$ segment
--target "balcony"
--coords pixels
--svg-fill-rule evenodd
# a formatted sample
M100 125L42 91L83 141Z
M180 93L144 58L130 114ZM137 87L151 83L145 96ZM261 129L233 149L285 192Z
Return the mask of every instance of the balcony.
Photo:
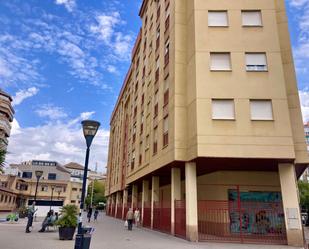
M11 129L11 125L7 120L1 119L0 120L0 129L4 131L7 137L11 136L10 135Z
M12 107L11 106L10 102L4 101L1 100L0 103L0 110L8 115L10 121L14 120L13 119L14 111Z

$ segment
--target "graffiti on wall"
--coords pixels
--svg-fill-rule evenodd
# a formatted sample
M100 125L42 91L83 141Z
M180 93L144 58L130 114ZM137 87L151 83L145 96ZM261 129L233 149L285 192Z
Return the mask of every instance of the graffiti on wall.
M285 229L284 228L284 215L282 205L282 198L280 192L239 192L236 190L228 190L229 205L230 225L231 233L235 233L256 234L283 233Z

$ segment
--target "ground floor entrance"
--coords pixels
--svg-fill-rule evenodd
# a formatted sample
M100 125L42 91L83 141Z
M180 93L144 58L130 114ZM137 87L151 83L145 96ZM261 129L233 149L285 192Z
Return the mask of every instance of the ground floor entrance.
M141 224L146 227L193 241L205 241L268 244L286 244L298 246L303 246L303 237L297 193L296 180L294 166L290 164L278 165L277 169L268 171L263 170L221 169L205 172L196 169L201 166L191 162L183 168L179 167L170 169L170 174L159 175L153 175L149 178L145 178L133 183L126 189L108 197L108 215L122 219L125 219L128 208L139 209L141 214Z

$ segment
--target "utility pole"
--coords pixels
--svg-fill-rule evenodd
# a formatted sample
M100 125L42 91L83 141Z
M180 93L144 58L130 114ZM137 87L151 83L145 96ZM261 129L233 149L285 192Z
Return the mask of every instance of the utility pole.
M92 182L92 188L91 192L92 190L91 195L91 199L90 206L93 207L93 201L94 187L94 183L95 179L93 177Z

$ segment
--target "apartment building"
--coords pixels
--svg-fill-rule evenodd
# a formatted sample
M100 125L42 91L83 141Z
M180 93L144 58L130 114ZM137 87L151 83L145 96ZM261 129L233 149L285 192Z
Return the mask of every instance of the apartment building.
M50 208L58 212L63 205L72 204L76 204L79 208L82 184L81 182L70 181L71 173L64 167L57 162L52 161L32 160L31 161L23 162L19 164L11 164L9 168L7 168L4 175L0 175L0 196L0 211L12 211L20 207L31 205L34 199L37 181L36 175L36 171L42 171L43 173L39 180L38 185L36 201L36 205L38 208L37 216L45 216Z
M301 223L296 181L309 163L305 140L284 0L261 0L257 1L229 0L155 0L144 0L139 13L142 20L142 25L132 53L132 61L111 118L106 193L108 200L107 214L123 219L129 207L141 209L143 226L183 237L192 241L228 241L244 243L269 243L302 246L304 241Z
M8 141L8 137L10 136L11 128L11 124L10 124L13 120L14 110L12 106L12 100L11 96L7 94L7 93L0 89L0 149L5 150L7 149Z

